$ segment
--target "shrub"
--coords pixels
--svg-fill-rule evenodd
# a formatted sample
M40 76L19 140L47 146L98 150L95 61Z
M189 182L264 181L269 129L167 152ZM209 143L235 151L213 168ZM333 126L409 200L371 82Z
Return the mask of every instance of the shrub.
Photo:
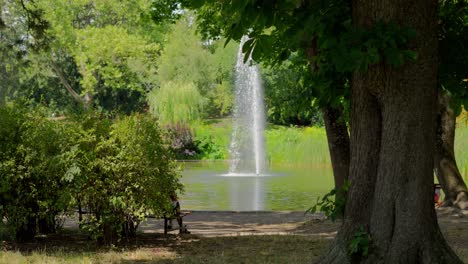
M212 138L211 136L202 136L204 137L199 137L195 142L196 145L199 152L196 156L197 159L208 160L212 160L223 159L225 158L222 147L215 143Z
M169 195L177 190L182 189L176 164L172 159L168 150L163 144L160 131L154 118L137 114L132 116L119 118L112 124L100 121L97 117L90 117L81 124L81 130L84 135L80 143L80 151L76 152L76 158L79 162L78 169L81 178L75 195L80 202L91 214L81 222L81 227L91 232L92 237L106 243L112 243L126 237L133 236L139 223L149 213L161 216L170 203Z
M2 125L0 131L0 180L1 216L5 217L10 228L13 232L16 239L22 241L32 239L38 230L42 233L54 232L57 225L56 216L68 208L72 200L69 182L66 178L67 164L63 160L62 153L71 148L66 136L66 127L61 123L49 120L44 117L39 109L28 112L22 105L4 106L0 110L0 121Z
M336 189L336 188L332 189L329 193L325 194L322 198L318 197L315 205L310 208L306 210L306 213L315 213L322 210L326 217L330 219L334 222L337 218L341 218L344 216L346 203L347 199L347 194L349 190L350 185L349 181L345 180L344 184L340 188Z
M196 158L199 151L197 143L194 139L194 134L188 124L178 123L176 124L169 124L165 126L165 139L176 159L182 160L187 159L192 159Z
M54 232L57 225L57 215L68 211L77 205L86 209L89 213L80 223L80 227L89 231L92 237L105 243L112 243L126 237L134 235L139 222L149 213L160 217L170 206L170 194L182 189L179 179L179 172L170 152L162 142L161 133L155 119L148 116L140 115L118 118L115 122L98 114L91 113L59 121L46 119L40 110L28 111L24 106L0 107L0 206L0 217L7 219L8 229L13 231L15 238L20 241L32 239L38 231L42 233Z

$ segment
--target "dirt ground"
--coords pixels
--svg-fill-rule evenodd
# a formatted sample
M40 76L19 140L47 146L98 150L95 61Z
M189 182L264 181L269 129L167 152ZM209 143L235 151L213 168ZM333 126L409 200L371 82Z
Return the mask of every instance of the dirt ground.
M325 242L334 238L341 222L334 222L324 219L324 215L316 214L305 214L301 212L242 212L220 211L195 211L183 218L185 223L192 235L184 235L179 239L176 231L165 237L163 233L163 219L150 219L140 224L138 238L128 246L138 248L166 249L173 244L177 245L185 241L190 241L202 237L210 238L223 237L233 237L259 235L292 235L310 238ZM66 245L66 251L78 252L95 250L85 235L78 231L77 221L68 217L64 224L64 231L56 235L25 244L16 244L3 241L2 246L3 250L12 250L29 251L46 249L52 251ZM462 259L468 260L468 210L463 211L447 208L437 209L439 224L444 235L450 245ZM174 221L173 225L178 225Z
M215 212L197 211L185 216L184 221L191 233L205 237L234 236L257 235L279 235L290 234L305 235L325 239L332 239L336 235L340 222L333 222L326 220L322 214L305 214L302 212L229 212L219 211ZM463 211L451 208L437 208L439 226L448 242L462 259L468 259L468 210ZM163 232L163 220L150 219L146 222L141 224L140 229L143 233Z
M207 237L220 236L268 234L303 234L314 235L324 237L333 237L341 223L338 221L334 223L328 220L321 214L304 214L304 212L244 212L222 211L194 211L184 217L184 223L193 234ZM456 231L465 238L464 242L468 242L468 210L463 211L450 208L438 208L437 211L439 224L443 232L450 231ZM159 219L149 219L148 221L141 223L139 230L145 233L156 233L163 232L163 221ZM175 221L173 225L177 225Z

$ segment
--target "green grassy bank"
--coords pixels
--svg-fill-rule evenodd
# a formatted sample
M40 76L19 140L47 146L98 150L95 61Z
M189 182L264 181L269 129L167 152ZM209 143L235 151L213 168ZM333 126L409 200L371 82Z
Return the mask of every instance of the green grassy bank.
M318 166L329 165L330 161L325 131L323 128L313 127L288 127L272 125L267 128L265 133L266 143L267 158L270 163L277 164L289 164L297 166L300 165L309 166L307 165ZM200 124L196 124L192 125L197 139L211 138L214 143L220 147L224 157L227 159L229 158L229 148L232 129L232 124L230 119L223 119Z
M265 132L267 157L270 163L297 166L330 166L330 160L325 130L321 127L287 127L270 125ZM196 124L192 126L195 132L195 138L210 138L215 144L219 146L225 158L230 157L228 152L232 128L231 119L222 119L220 120L215 120L201 124ZM456 129L455 154L460 171L466 180L468 180L468 124L465 122L461 122Z
M458 124L455 134L455 155L460 172L463 176L466 183L468 180L468 122L463 122L465 123Z

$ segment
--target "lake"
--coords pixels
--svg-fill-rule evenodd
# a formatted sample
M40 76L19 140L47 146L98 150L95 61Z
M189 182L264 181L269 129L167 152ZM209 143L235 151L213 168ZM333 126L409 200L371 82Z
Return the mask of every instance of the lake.
M241 211L262 211L266 210L281 211L304 211L309 208L322 196L331 190L334 186L331 166L307 166L277 165L269 168L268 176L242 177L226 176L230 165L226 162L186 162L182 164L183 169L181 182L185 185L185 192L181 197L182 210L218 210Z

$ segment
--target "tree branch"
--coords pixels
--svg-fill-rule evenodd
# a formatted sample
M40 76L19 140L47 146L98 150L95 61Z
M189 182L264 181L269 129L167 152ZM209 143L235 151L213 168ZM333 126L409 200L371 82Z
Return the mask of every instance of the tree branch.
M51 59L50 62L51 65L57 75L60 79L63 85L73 98L77 101L83 104L85 104L85 102L81 96L72 88L70 84L65 77L64 73L62 71L54 61L55 60Z

